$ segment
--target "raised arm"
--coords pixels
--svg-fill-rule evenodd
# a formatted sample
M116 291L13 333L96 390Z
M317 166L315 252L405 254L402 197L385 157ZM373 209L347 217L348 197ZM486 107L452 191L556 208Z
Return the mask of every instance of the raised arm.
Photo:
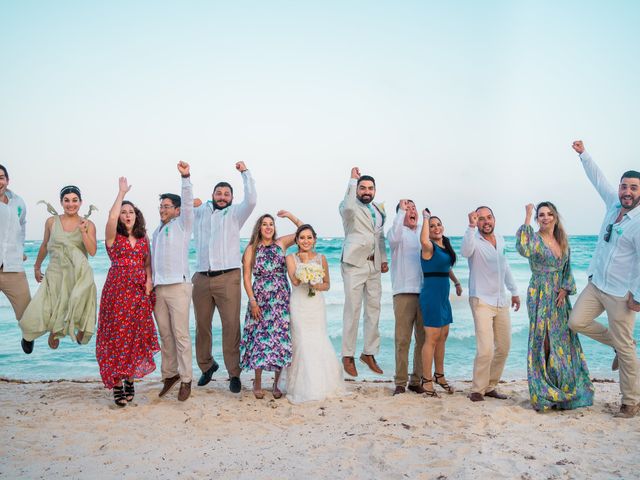
M177 168L181 176L181 203L180 214L178 218L182 226L185 231L191 231L194 223L194 205L193 188L190 179L190 165L185 162L181 161L177 163Z
M402 238L403 227L404 223L407 213L407 208L408 201L403 199L399 203L399 209L390 228L387 233L387 239L392 249L400 245Z
M429 237L429 221L431 216L429 209L423 209L423 223L420 236L422 258L428 260L432 257L433 253L433 244Z
M516 233L516 248L520 255L528 258L532 255L535 248L534 231L530 224L534 208L534 204L527 204L525 208L525 217L523 225L518 230Z
M287 249L295 243L295 233L290 234L279 237L275 242L286 252ZM280 218L287 218L297 227L301 226L303 223L300 219L289 212L285 210L279 210L276 215Z
M468 228L465 232L462 243L461 248L461 252L462 256L468 258L472 256L475 250L476 246L476 236L475 234L477 230L478 213L475 211L473 211L468 214Z
M252 286L252 276L253 264L252 264L254 249L253 245L248 245L242 257L243 269L243 284L249 300L250 315L255 320L261 319L262 315L261 310L256 300Z
M573 142L572 147L579 155L583 167L588 178L607 206L617 202L618 198L616 189L611 185L585 148L583 143L580 139Z
M236 162L235 167L242 175L244 191L244 197L242 202L238 204L236 209L234 209L234 214L242 226L251 214L257 203L257 193L255 187L255 182L244 162Z
M124 198L131 188L127 181L126 177L119 177L119 190L113 205L110 210L105 230L105 244L107 248L110 248L113 244L115 240L117 232L117 223Z
M339 206L339 212L343 218L353 218L357 204L356 199L357 181L360 177L360 171L358 167L353 167L351 170L349 184L343 200Z
M37 282L39 283L43 280L43 275L41 271L41 267L42 263L46 257L48 252L47 247L50 237L51 230L54 220L53 216L46 220L42 243L41 244L34 265L34 275Z

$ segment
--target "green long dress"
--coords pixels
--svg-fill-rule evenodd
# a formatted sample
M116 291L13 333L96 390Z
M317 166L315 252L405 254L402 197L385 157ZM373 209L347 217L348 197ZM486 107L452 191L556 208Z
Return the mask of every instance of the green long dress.
M77 332L85 332L81 343L87 344L95 331L96 317L96 288L92 270L89 264L81 232L77 229L65 233L59 216L55 215L50 237L47 247L49 258L49 263L42 282L19 323L25 340L31 341L47 333L53 332L58 339L68 335L75 341Z
M530 225L522 225L516 233L516 248L521 255L528 258L532 274L527 293L527 306L530 323L528 346L528 380L531 403L535 410L544 411L554 408L561 409L570 409L592 405L594 392L594 388L589 378L589 374L585 358L578 335L569 329L568 322L571 306L568 295L562 307L555 306L559 289L566 289L570 295L576 293L575 281L571 271L569 253L565 253L557 259ZM545 337L549 339L549 355L546 356L544 347Z

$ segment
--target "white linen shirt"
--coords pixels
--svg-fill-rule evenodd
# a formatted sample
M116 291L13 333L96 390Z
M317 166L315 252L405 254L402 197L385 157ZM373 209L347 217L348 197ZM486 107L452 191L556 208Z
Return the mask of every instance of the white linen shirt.
M518 295L517 286L514 280L504 252L505 245L503 237L495 234L496 242L496 247L483 237L475 227L468 227L463 238L461 249L462 255L467 258L469 266L469 296L478 298L487 304L501 308L511 304L511 298L506 295L505 285L513 297Z
M161 285L168 285L186 282L190 282L189 266L188 262L189 244L192 233L194 221L193 196L193 189L189 177L182 177L180 215L161 225L154 231L152 239L152 273L154 286Z
M399 210L390 229L387 234L387 238L391 249L391 263L390 267L392 288L393 295L400 294L419 294L421 290L423 279L423 274L420 261L421 249L419 227L414 230L404 225L405 211Z
M194 234L197 260L196 267L196 272L218 271L241 267L240 242L240 230L257 204L257 194L255 188L255 183L249 171L245 170L242 174L244 189L244 200L238 204L233 204L222 210L214 209L212 200L207 202L195 209L195 217Z
M636 301L640 301L640 206L625 214L619 223L615 223L621 208L617 190L607 180L602 172L587 152L583 152L580 156L584 170L606 205L606 213L600 231L595 251L592 258L588 272L594 285L605 293L619 297L625 297L630 291ZM608 225L612 225L611 233L609 242L603 241Z
M5 272L24 272L23 262L26 222L26 207L23 199L9 190L6 190L6 195L8 199L8 203L0 202L0 264Z

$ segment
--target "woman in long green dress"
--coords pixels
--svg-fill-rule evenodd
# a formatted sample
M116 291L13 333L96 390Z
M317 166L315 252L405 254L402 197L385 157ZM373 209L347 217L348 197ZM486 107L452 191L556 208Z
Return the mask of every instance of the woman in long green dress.
M562 226L556 207L550 202L541 202L536 209L536 220L540 229L535 233L530 223L535 205L527 204L525 222L518 230L516 236L516 247L519 253L528 259L532 273L527 294L527 306L530 323L528 347L528 380L531 403L536 411L545 411L552 408L569 409L592 405L594 390L578 335L568 328L568 321L571 305L568 296L576 293L576 288L570 265L570 253L567 236Z
M68 335L75 341L84 344L88 343L95 331L96 315L96 288L92 271L86 255L95 255L97 249L95 225L87 218L79 215L82 200L80 190L75 186L71 185L63 188L60 193L60 201L63 208L63 214L59 216L49 204L49 211L53 214L45 223L44 237L34 265L35 280L41 285L25 311L19 323L22 330L22 347L24 352L28 354L32 352L35 339L49 332L48 345L55 350L59 344L59 339ZM41 265L48 254L49 262L45 276L41 271Z

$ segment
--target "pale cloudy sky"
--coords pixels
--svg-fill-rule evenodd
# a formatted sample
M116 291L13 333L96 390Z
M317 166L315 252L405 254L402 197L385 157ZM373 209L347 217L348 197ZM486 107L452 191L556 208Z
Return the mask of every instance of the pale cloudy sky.
M129 198L139 204L152 227L157 224L157 193L178 190L177 160L191 162L196 195L206 199L219 179L233 182L240 200L242 183L232 164L243 159L256 177L259 203L243 234L259 214L285 208L316 226L322 236L342 235L337 206L346 189L350 168L356 165L377 179L378 195L391 213L398 199L407 196L441 216L450 235L464 232L467 212L479 204L493 205L502 234L512 234L522 220L525 203L549 199L558 205L571 234L596 233L604 210L569 144L580 137L615 185L624 169L640 169L636 145L640 76L640 4L633 1L530 2L332 1L313 2L115 1L111 2L0 0L0 162L10 170L11 188L26 199L29 211L28 239L41 239L46 211L35 203L42 198L55 202L61 186L74 182L84 191L85 205L96 204L101 211L94 217L100 238L121 174L134 185Z

